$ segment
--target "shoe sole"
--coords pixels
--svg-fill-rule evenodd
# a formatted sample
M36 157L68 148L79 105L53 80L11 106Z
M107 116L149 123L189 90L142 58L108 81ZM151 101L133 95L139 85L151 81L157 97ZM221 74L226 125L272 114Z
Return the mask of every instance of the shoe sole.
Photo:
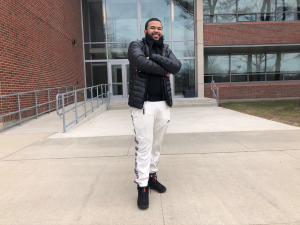
M139 209L144 210L148 209L149 208L149 204L148 206L138 206Z
M155 189L150 187L151 189L152 190L153 190L158 193L162 193L166 192L167 189L164 190L160 192L159 191Z

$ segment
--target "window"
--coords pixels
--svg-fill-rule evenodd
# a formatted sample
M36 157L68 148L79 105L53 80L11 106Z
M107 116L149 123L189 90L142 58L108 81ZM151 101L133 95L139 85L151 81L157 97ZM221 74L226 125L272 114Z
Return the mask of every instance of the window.
M203 0L204 23L213 23L236 22L242 22L265 21L288 21L299 20L300 16L300 0L257 0L253 1L245 0Z

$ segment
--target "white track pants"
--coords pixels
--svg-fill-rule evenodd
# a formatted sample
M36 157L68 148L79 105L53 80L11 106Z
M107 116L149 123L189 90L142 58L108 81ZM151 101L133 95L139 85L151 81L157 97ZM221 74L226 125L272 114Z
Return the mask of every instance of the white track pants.
M149 173L153 173L158 171L157 164L158 166L161 147L162 141L167 128L170 121L170 108L165 101L151 102L145 101L144 106L144 115L143 113L143 109L131 108L131 113L132 121L134 126L136 147L135 148L136 151L135 156L135 166L134 171L136 175L136 179L135 181L140 187L144 187L148 185Z

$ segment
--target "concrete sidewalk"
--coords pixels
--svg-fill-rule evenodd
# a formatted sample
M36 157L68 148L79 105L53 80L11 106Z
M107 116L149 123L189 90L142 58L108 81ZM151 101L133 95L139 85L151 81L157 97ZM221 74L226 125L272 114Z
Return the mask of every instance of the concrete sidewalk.
M1 150L0 155L0 225L21 224L27 225L36 224L71 224L213 224L300 224L300 128L275 122L217 107L181 108L172 109L170 126L164 140L158 175L160 180L168 189L166 193L160 194L152 191L150 198L150 208L143 212L136 207L137 190L133 181L135 177L133 170L134 162L134 153L133 128L128 110L120 110L108 111L65 134L58 132L35 132L30 125L6 131L0 135Z

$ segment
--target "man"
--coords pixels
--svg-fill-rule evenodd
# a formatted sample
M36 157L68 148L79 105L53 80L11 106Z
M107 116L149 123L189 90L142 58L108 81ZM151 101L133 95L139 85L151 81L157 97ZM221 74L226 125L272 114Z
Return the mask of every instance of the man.
M129 101L128 103L131 107L131 115L134 127L136 147L135 162L135 167L134 169L136 176L135 184L137 182L138 196L137 204L140 209L147 209L149 206L149 187L160 193L167 191L165 187L157 181L157 169L163 137L170 121L170 108L172 104L171 87L169 78L171 74L175 74L181 69L181 63L174 55L167 45L163 43L164 39L162 33L163 28L160 20L156 18L152 18L146 22L144 31L145 37L142 41L133 41L130 45L128 51L128 57L130 64Z

